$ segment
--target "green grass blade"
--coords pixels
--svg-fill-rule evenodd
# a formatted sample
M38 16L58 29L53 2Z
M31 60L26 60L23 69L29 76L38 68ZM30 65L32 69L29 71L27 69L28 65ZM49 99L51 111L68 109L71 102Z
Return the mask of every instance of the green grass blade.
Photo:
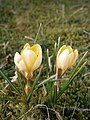
M53 107L55 105L57 98L57 87L58 86L54 85L54 89L53 102Z
M83 68L85 66L86 62L79 68L79 71L78 69L76 73L75 71L75 74L67 80L66 84L64 85L62 89L58 92L57 99L64 93L67 88L68 90L69 85L71 84L73 80L76 76Z
M0 74L2 78L3 76L4 80L6 80L15 92L20 94L19 90L18 90L14 84L7 78L1 70L0 69Z
M54 75L46 79L36 86L35 90L33 91L35 91L41 86L44 84L46 84L48 82L52 80L52 82L56 82L55 81L54 79L56 75Z
M72 77L75 73L80 65L87 54L87 52L85 52L85 53L78 63L77 65L72 72L70 76L71 79Z

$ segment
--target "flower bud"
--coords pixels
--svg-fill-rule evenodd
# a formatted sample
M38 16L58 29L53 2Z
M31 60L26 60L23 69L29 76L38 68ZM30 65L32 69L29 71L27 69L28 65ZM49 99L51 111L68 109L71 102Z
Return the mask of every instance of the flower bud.
M26 78L31 77L33 76L33 72L39 67L42 61L42 50L40 45L38 44L36 44L31 47L30 46L27 42L21 52L21 53L20 55L17 51L15 54L14 59L15 64L17 67Z
M61 71L61 74L65 73L66 70L71 68L75 63L78 57L78 53L77 49L75 50L72 49L71 46L69 46L63 45L59 50L57 54L56 62L57 66L56 64L57 69L61 69L62 73Z

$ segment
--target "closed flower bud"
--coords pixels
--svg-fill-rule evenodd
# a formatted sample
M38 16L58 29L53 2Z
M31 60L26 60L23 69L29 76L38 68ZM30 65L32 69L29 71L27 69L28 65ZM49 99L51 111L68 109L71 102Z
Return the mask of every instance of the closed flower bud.
M14 59L15 64L17 67L26 78L32 77L33 76L33 72L39 67L42 61L42 50L40 45L38 44L36 44L31 47L30 46L27 42L21 52L21 53L20 55L17 51L15 54Z
M78 57L78 53L77 49L75 50L72 49L71 46L69 46L63 45L59 50L57 54L57 57L56 61L57 67L56 65L57 69L61 69L62 72L60 73L62 74L68 69L70 69L75 63Z

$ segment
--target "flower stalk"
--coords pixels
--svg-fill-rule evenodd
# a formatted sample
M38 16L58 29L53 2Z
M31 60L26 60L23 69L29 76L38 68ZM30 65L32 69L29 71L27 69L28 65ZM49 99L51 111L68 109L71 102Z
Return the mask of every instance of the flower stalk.
M31 90L31 86L30 88L31 84L31 81L30 83L31 79L30 81L28 79L24 89L26 95L27 97Z

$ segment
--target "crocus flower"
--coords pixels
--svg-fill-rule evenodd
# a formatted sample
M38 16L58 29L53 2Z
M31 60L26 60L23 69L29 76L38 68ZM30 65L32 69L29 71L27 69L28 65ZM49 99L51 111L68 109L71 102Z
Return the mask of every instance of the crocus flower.
M75 63L78 57L78 53L77 49L74 50L70 47L72 46L69 46L63 45L59 50L57 54L57 58L56 61L57 67L56 65L57 69L61 70L61 74L63 74L66 70L71 68Z
M38 44L33 45L32 47L27 43L26 43L22 50L20 54L17 52L15 53L14 60L15 64L22 74L27 78L32 77L33 73L40 65L42 61L42 50L40 45Z

